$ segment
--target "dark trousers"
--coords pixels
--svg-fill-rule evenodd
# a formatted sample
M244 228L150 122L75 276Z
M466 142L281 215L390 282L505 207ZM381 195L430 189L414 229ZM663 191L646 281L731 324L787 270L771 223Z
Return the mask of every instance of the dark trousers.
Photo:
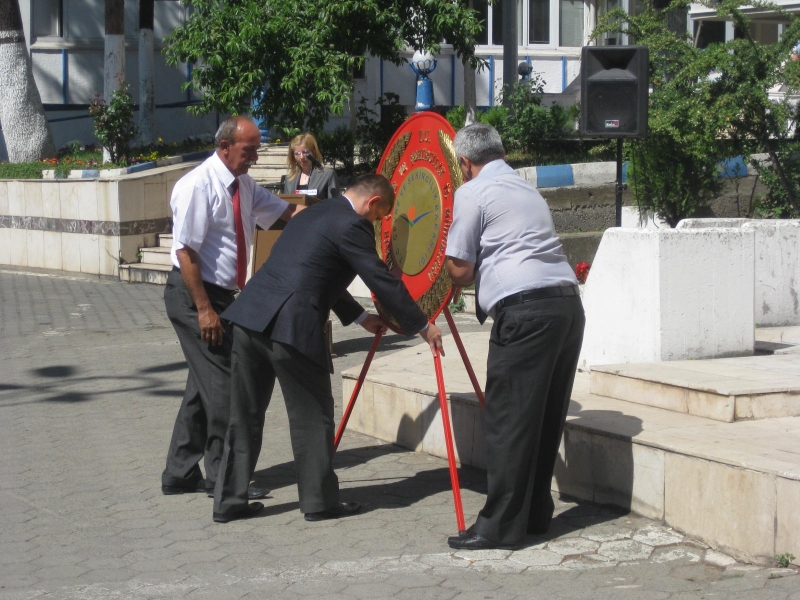
M267 335L234 325L230 418L214 501L214 513L230 514L240 511L247 503L247 492L260 452L265 413L277 378L284 396L289 420L291 440L298 482L299 506L303 513L324 511L339 503L338 479L333 470L334 406L329 373L290 346L270 340Z
M507 544L521 543L531 526L547 528L554 509L550 491L554 467L566 418L582 341L585 320L581 301L577 296L539 299L498 310L491 333L487 367L486 405L485 409L488 491L487 500L476 521L474 531L490 540Z
M175 423L166 461L166 467L162 475L162 485L192 487L200 481L202 474L198 464L205 457L205 471L208 485L213 486L217 476L228 419L230 387L230 355L232 344L230 326L223 321L225 331L222 345L213 347L201 340L197 310L180 273L175 270L170 273L164 292L164 298L167 314L176 332L189 369L184 395ZM214 310L221 314L234 300L234 292L209 284L204 285Z

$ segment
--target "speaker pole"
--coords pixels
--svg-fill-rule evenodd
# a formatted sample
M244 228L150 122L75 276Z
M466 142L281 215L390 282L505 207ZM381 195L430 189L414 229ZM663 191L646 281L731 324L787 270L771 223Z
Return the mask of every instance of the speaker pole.
M623 192L622 171L623 163L622 159L623 149L623 138L617 138L616 178L615 219L616 227L621 227L622 215L622 198Z

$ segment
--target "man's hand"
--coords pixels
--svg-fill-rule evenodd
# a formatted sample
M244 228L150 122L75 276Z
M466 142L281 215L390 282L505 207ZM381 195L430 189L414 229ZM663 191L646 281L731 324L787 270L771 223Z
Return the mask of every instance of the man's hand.
M442 356L446 355L443 349L441 331L435 324L430 323L427 328L419 333L420 337L429 344L432 353L435 357L437 349Z
M218 346L223 343L224 329L218 314L210 306L202 310L198 310L198 319L200 327L202 341L210 343L211 346Z
M368 314L367 316L360 324L364 329L373 334L381 333L381 335L385 334L388 328L383 320L378 315L372 314Z

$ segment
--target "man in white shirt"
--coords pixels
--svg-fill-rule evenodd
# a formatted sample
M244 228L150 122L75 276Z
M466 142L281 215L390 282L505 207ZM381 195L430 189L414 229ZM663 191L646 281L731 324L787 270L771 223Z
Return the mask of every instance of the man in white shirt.
M486 124L474 124L459 131L453 144L465 182L455 193L454 220L449 231L447 247L447 269L455 286L476 284L478 317L482 324L487 314L494 318L488 353L485 405L488 492L486 502L475 523L466 534L449 538L448 544L457 550L512 549L524 544L526 534L546 533L554 510L550 486L576 370L585 321L576 280L558 239L546 200L504 161L505 153L499 133Z
M178 181L173 190L170 204L173 211L173 244L171 255L173 270L169 275L164 295L167 314L175 329L189 369L184 397L177 416L162 478L162 492L167 495L197 492L213 493L229 416L231 327L218 316L233 302L237 292L244 286L249 252L257 224L266 229L279 219L288 221L300 207L288 203L260 187L246 172L257 162L261 134L254 122L247 117L232 117L221 123L215 137L216 151L205 161ZM251 498L264 497L269 491L251 487ZM205 457L205 479L198 464ZM261 434L263 424L255 430Z

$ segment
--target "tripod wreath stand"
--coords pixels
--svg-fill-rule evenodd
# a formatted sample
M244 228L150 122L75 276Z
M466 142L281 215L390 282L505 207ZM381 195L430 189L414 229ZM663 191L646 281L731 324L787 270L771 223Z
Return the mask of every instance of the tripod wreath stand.
M454 450L451 426L440 355L437 349L433 355L433 361L437 384L439 402L442 418L449 470L454 500L455 513L459 535L466 532L461 496L460 485ZM378 346L382 335L379 331L375 336L344 413L335 437L334 448L334 453L340 442ZM482 406L485 404L484 395L479 385L453 318L445 302L444 314L475 392Z

